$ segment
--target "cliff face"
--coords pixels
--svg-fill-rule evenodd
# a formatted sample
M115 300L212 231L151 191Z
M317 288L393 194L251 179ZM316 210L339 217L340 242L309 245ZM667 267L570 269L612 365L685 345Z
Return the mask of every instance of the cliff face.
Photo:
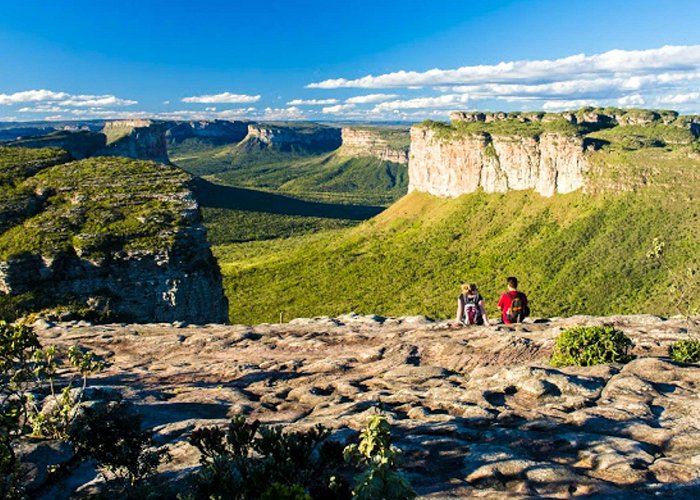
M228 304L223 292L221 274L209 247L197 204L189 187L190 177L174 167L120 158L96 158L47 167L33 175L32 171L0 186L15 202L13 206L28 208L22 212L11 211L0 229L0 307L4 298L31 296L30 310L67 307L91 310L100 314L108 312L111 319L122 319L137 322L162 322L183 321L199 323L228 321Z
M234 121L215 120L213 121L197 121L185 122L174 124L168 130L166 134L166 139L168 143L174 145L179 144L188 139L199 139L207 142L213 145L227 144L240 142L248 133L248 122Z
M388 161L401 164L408 164L408 147L399 147L391 143L391 139L393 135L405 135L407 140L409 135L402 131L397 131L389 137L384 136L379 130L375 130L346 127L342 129L342 151L351 156L365 156L374 157L384 161Z
M545 133L538 137L500 136L484 134L469 135L445 141L438 136L436 131L425 127L414 127L411 131L411 159L409 163L409 191L419 191L446 197L455 197L481 188L486 192L504 192L510 190L532 189L545 196L550 196L556 193L567 193L583 187L585 173L589 168L584 152L583 139L555 133Z
M320 152L336 150L341 144L341 129L319 125L286 125L282 126L262 124L248 124L248 133L243 143L245 148L249 150L271 148L283 151L305 150L311 152Z
M119 156L137 159L150 160L162 163L169 163L165 133L169 127L167 122L156 122L149 120L119 120L105 123L102 133L107 137L107 145L97 152L96 156Z

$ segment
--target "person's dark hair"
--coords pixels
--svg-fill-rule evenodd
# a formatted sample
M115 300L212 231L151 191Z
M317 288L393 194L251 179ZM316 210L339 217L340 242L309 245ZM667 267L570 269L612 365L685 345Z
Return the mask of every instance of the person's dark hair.
M512 277L512 276L507 278L507 282L508 286L513 287L511 288L517 289L518 287L518 280L516 277Z

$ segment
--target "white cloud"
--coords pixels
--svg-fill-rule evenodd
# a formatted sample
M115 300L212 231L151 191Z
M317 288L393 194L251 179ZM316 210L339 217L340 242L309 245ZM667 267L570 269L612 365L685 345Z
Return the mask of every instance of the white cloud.
M58 101L57 104L64 106L89 107L127 106L138 104L138 101L118 98L118 97L111 95L74 95L67 99Z
M330 105L339 103L338 99L330 98L332 99L311 99L307 100L301 99L294 99L286 103L291 106L308 105Z
M383 102L400 97L396 94L384 94L380 93L378 94L372 94L352 97L348 99L344 102L352 104L362 104Z
M340 114L354 109L356 105L352 104L338 104L338 105L326 107L322 108L322 113L327 114Z
M291 106L293 107L281 108L265 108L264 112L259 118L271 120L297 120L305 118L305 115L303 111L297 107Z
M688 92L690 93L665 95L658 98L657 102L667 104L683 104L700 102L700 92Z
M469 94L447 94L434 97L424 97L405 100L395 100L381 103L376 105L374 109L376 111L398 110L405 109L426 109L447 108L465 104L470 100Z
M601 104L595 100L583 99L579 99L577 100L557 100L547 101L542 104L542 109L546 111L554 111L573 110L584 107L589 106L597 106Z
M229 103L237 104L254 103L260 100L261 96L256 94L255 96L240 94L235 94L228 92L224 92L219 94L194 96L186 97L182 99L182 102L189 103L202 103L206 104Z
M641 50L612 50L604 53L592 55L579 54L552 60L526 60L503 62L493 65L466 66L455 69L433 69L421 72L403 70L376 76L370 75L355 79L336 78L310 84L309 88L333 89L338 88L396 88L412 86L457 85L489 83L500 83L520 81L539 81L555 80L563 76L584 75L591 77L598 75L611 75L623 73L638 74L657 73L663 71L687 71L700 68L700 44L691 46L665 46L657 49Z
M69 97L69 94L62 92L56 92L43 89L41 90L31 90L16 92L12 94L0 94L0 104L9 105L23 103L47 101L53 101L63 99Z
M617 99L617 105L623 107L642 106L646 104L646 101L642 95L638 94L629 95L623 96Z

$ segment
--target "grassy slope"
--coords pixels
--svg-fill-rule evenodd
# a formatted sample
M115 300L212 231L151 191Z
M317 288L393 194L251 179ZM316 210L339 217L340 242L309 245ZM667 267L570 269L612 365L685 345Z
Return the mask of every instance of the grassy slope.
M271 213L262 201L259 206L242 210L235 206L208 206L207 200L202 200L204 220L213 244L218 244L296 236L322 230L344 228L356 225L357 219L339 217L328 217L328 211L336 211L337 205L348 204L366 206L386 206L400 198L406 192L408 180L405 166L368 157L356 158L346 156L338 152L311 154L299 152L284 152L271 149L245 150L245 144L212 147L204 144L187 141L168 150L172 161L194 175L204 176L213 183L282 194L300 199L327 203L316 216L294 213Z
M352 229L283 240L219 246L215 250L225 274L225 284L231 304L231 321L252 323L275 320L283 310L288 318L351 311L392 315L425 314L436 317L450 317L461 280L479 282L492 313L506 275L517 274L532 301L534 315L607 314L641 312L667 314L700 309L700 296L690 288L700 286L700 204L696 187L700 176L700 159L686 148L674 152L655 147L634 151L614 150L594 154L593 161L601 167L593 181L596 187L615 186L630 190L615 195L575 193L546 198L531 192L465 195L452 201L413 192L381 215ZM691 303L680 300L684 293Z

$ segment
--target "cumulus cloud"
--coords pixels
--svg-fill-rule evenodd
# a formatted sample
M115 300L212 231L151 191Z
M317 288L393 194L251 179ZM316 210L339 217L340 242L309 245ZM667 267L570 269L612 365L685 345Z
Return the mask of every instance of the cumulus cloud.
M49 101L54 101L64 99L70 96L68 93L62 92L56 92L43 89L39 90L31 90L16 92L12 94L0 94L0 104L5 105L9 105L34 102Z
M404 109L425 109L448 108L459 105L463 105L469 102L470 98L469 94L448 94L434 97L426 97L403 100L394 100L377 104L374 109L376 111L399 110Z
M642 106L646 104L646 101L642 95L638 94L629 95L623 96L617 99L617 105L623 107Z
M264 113L258 118L261 118L271 120L297 120L305 118L305 114L300 108L293 106L285 108L274 108L268 107L264 109Z
M519 109L541 109L552 110L569 109L580 104L589 105L595 104L628 107L645 105L649 103L675 105L700 112L700 99L694 97L700 84L700 45L687 45L638 50L612 50L597 54L577 54L556 59L504 61L494 64L464 66L453 69L433 69L426 71L403 70L379 75L368 75L358 78L337 78L311 83L306 87L318 89L388 89L423 90L423 96L396 99L396 95L376 102L375 112L396 109L441 109L449 106L460 107L467 103L479 103L479 107L494 109L501 103L509 103ZM359 96L344 102L359 104L370 102ZM449 97L435 96L437 92Z
M91 107L128 106L135 105L139 101L119 98L113 95L74 95L64 92L57 92L43 89L41 90L31 90L18 92L11 94L0 94L0 104L9 105L28 103L37 103L41 102L58 106Z
M385 101L399 97L397 94L385 94L380 93L376 94L372 94L357 96L346 99L345 103L356 104L361 104L376 103Z
M286 103L291 106L308 105L328 105L337 104L340 100L331 98L329 99L310 99L306 100L302 99L294 99Z
M655 73L666 70L675 71L686 71L700 67L700 44L690 46L665 46L657 49L641 50L612 50L604 53L592 55L579 54L552 60L526 60L503 62L492 65L465 66L455 69L433 69L421 72L404 70L376 76L370 75L355 79L339 78L312 83L307 87L324 89L347 88L398 88L412 86L459 85L509 82L520 81L546 81L574 75L612 75L622 73L640 74Z
M581 99L576 100L561 100L547 101L542 104L542 109L546 111L554 111L573 110L584 107L589 106L597 106L601 103L595 100Z
M206 95L192 96L183 98L181 102L190 103L217 104L222 103L237 104L254 103L260 100L261 96L259 95L234 94L229 92L224 92L219 94Z
M338 105L326 107L322 108L322 114L340 114L349 111L353 110L356 106L353 104L338 104Z
M669 104L674 105L700 102L700 92L691 92L687 93L679 94L664 95L659 97L657 102L665 104Z

